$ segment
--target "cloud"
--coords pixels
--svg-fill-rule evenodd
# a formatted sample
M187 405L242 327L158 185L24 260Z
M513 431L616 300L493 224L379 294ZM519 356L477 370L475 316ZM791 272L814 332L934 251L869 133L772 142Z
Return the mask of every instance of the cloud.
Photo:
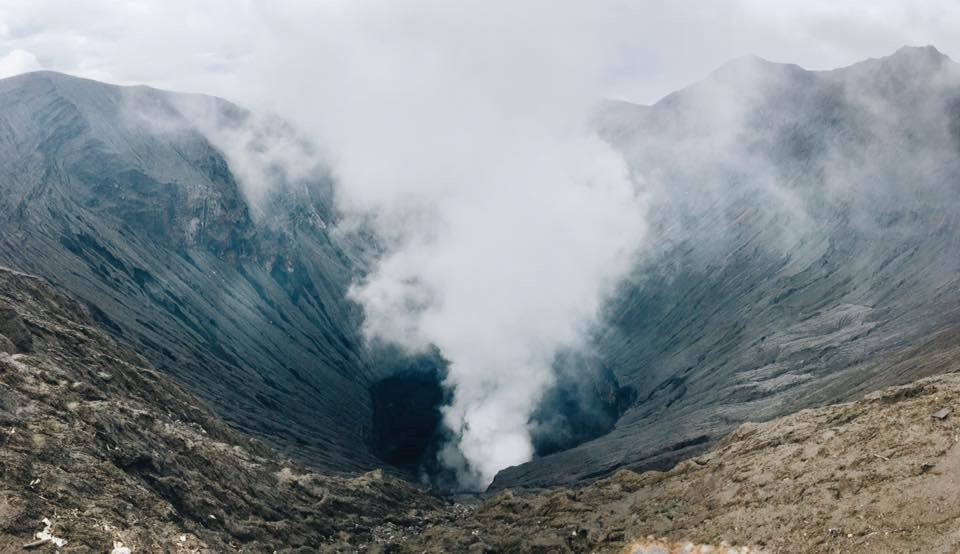
M816 69L832 68L887 54L903 44L932 44L956 58L960 53L960 37L954 32L960 23L960 12L950 0L907 3L896 0L833 2L826 0L733 0L705 3L693 0L627 2L620 0L593 2L565 0L540 9L545 20L553 9L577 8L590 14L583 25L603 25L597 32L617 48L603 77L605 95L648 104L694 81L728 60L750 54ZM261 39L275 30L274 21L296 12L317 26L317 34L328 32L326 22L350 17L346 2L330 0L320 3L301 1L214 0L202 3L179 0L156 3L95 0L72 2L0 0L0 52L20 48L34 53L46 68L119 83L142 83L167 88L216 94L247 104L271 102L246 80L244 66L263 54ZM420 2L381 2L382 24L401 27L413 23L424 13ZM322 54L306 49L323 38L315 37L293 56L304 56L323 64ZM486 3L509 19L511 2L493 1ZM529 30L532 41L540 37L535 24ZM277 57L273 63L283 65L288 61Z
M8 77L31 71L42 69L41 65L35 56L31 53L27 51L19 49L14 49L0 59L0 78Z
M224 155L254 218L259 220L276 191L291 192L291 187L310 181L314 183L327 177L322 159L311 141L288 123L274 115L248 111L217 98L203 95L187 94L164 96L161 102L152 89L141 87L124 88L122 107L124 117L132 125L145 127L149 132L174 136L179 134L198 132Z

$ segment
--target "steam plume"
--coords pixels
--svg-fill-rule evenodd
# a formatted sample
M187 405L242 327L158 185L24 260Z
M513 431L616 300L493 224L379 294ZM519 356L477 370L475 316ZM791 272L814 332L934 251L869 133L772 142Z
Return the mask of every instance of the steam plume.
M581 10L546 2L525 3L522 7L471 3L456 6L423 2L396 10L389 5L351 4L324 12L274 14L269 41L317 36L324 61L293 69L288 64L258 68L259 73L298 74L312 70L317 83L314 114L298 114L321 135L338 182L337 201L349 221L361 220L374 229L384 254L350 294L365 308L365 335L418 350L434 344L451 363L446 384L454 393L443 419L455 438L443 459L459 470L462 484L482 488L504 467L529 460L533 453L527 421L552 379L551 363L558 349L577 346L595 318L603 297L630 266L632 250L644 234L642 197L622 158L589 129L588 114L600 96L596 88L609 55L606 38L594 32L610 26L590 20L612 15L585 5ZM327 21L322 29L302 27L300 21ZM287 98L293 105L306 105L305 98Z

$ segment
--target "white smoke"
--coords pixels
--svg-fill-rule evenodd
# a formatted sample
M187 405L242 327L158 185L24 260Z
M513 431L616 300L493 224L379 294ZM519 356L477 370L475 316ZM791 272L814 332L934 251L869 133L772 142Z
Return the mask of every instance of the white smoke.
M338 182L337 197L341 210L372 225L385 251L365 280L354 285L351 294L365 309L365 335L418 350L432 344L451 362L446 382L454 397L443 418L468 466L460 476L464 484L483 488L502 468L530 460L533 453L527 421L552 380L551 364L558 348L577 346L594 320L604 296L632 264L632 251L644 235L643 197L621 158L589 129L588 115L600 97L598 86L613 48L603 33L613 12L543 1L511 5L485 2L380 4L367 2L336 4L337 8L272 12L260 51L291 52L291 45L312 44L300 59L269 57L256 70L266 84L307 74L315 89L280 89L277 105L313 106L311 113L298 112L299 122L319 132Z
M259 220L271 193L281 189L287 184L320 178L323 162L309 141L283 120L271 115L245 111L218 98L195 94L159 95L146 87L130 87L122 89L120 109L127 123L136 126L145 126L150 132L163 135L180 135L196 131L225 156L253 217Z
M603 295L631 263L631 249L643 235L641 204L621 160L594 137L537 137L536 151L511 149L512 141L506 141L498 155L507 169L494 169L479 176L451 177L451 184L443 193L443 201L430 202L432 215L406 228L407 235L387 253L368 280L355 287L352 294L366 309L366 334L417 347L434 343L451 362L447 383L454 391L454 404L445 410L444 422L459 438L458 447L485 486L501 468L530 460L532 453L527 422L541 395L552 382L551 363L558 347L575 346L593 321Z

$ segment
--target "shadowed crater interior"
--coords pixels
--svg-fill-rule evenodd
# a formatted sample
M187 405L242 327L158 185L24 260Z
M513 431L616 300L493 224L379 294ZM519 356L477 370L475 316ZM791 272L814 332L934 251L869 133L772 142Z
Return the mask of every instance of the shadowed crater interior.
M438 353L410 358L400 355L394 351L386 351L379 356L379 362L389 376L373 384L370 388L373 411L370 441L374 454L386 463L427 480L435 489L457 490L456 475L438 460L437 455L451 437L442 424L442 407L451 401L450 393L442 386L447 364ZM553 388L545 394L530 420L531 437L537 458L568 449L608 433L620 417L636 401L633 388L620 386L613 372L594 360L573 353L559 356L556 362L557 380Z
M437 374L421 373L404 373L389 377L376 383L371 389L373 407L372 444L375 455L387 463L406 470L417 472L427 460L428 456L436 452L440 440L441 410L445 395Z
M446 371L447 363L437 351L421 355L409 356L392 347L380 347L374 353L374 363L379 366L388 377L374 383L370 388L373 411L371 426L370 445L374 454L383 461L393 466L421 476L437 472L437 454L447 438L442 425L442 406L449 403L450 399L442 384Z
M636 392L631 386L621 386L613 372L598 361L582 354L568 352L560 354L554 364L557 380L552 388L546 392L530 421L531 436L536 456L540 457L572 448L578 445L609 433L626 410L636 402Z

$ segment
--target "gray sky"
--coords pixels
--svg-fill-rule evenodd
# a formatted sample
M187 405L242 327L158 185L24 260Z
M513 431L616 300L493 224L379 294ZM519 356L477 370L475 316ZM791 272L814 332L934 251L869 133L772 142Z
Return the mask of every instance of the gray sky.
M598 40L608 41L615 52L607 61L602 89L604 94L647 104L694 81L727 60L750 54L814 69L831 68L890 53L900 46L933 44L949 55L960 51L960 7L948 0L916 2L884 0L845 1L817 0L646 1L606 0L578 3L601 16L582 25L596 27ZM274 20L294 13L314 21L338 19L351 2L258 2L254 0L160 1L90 0L86 1L0 0L0 77L41 67L118 83L145 83L160 87L211 93L248 103L257 101L243 84L255 58L263 56L263 37L277 31ZM399 27L430 23L429 18L417 23L415 16L442 2L381 2L384 11L397 19L388 24ZM529 21L529 40L534 41L543 33L550 33L550 7L545 7L543 21ZM460 2L457 8L481 18L496 2ZM418 5L407 14L388 5ZM315 49L302 54L320 59L328 53ZM575 6L577 2L561 1L556 6ZM500 10L509 19L509 10Z

